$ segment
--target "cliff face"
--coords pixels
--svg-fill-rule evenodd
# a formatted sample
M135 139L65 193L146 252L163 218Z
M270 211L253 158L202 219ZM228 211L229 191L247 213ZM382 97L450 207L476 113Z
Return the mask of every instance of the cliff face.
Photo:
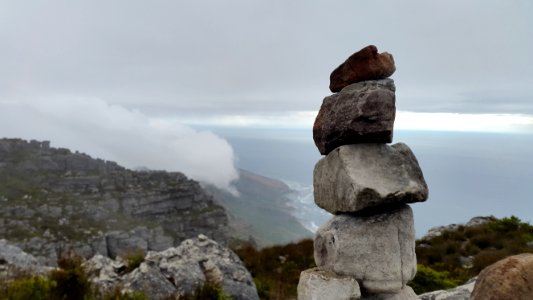
M98 253L112 257L135 249L160 251L178 244L185 239L201 233L225 245L228 241L228 216L225 210L203 191L199 184L180 173L171 173L160 171L134 171L126 169L113 162L92 158L88 155L64 149L51 148L48 142L26 141L18 139L0 139L0 237L5 238L38 257L43 263L53 264L62 251L73 250L85 256L91 256Z

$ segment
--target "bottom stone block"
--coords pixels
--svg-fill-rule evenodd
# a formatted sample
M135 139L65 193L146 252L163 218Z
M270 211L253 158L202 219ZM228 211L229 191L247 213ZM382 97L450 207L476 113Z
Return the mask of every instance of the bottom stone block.
M299 283L297 288L298 300L356 300L360 299L361 294L358 282L353 278L340 276L333 273L332 272L322 271L317 268L313 268L301 272Z
M413 279L416 273L415 238L413 214L410 206L404 205L386 212L374 213L370 215L355 215L349 214L337 215L318 229L314 244L314 251L315 261L320 270L329 271L339 275L352 277L356 279L368 293L398 293L409 280Z
M416 294L412 289L411 287L407 286L406 286L399 291L400 292L394 293L369 294L368 295L364 294L361 298L361 300L419 300L418 296Z

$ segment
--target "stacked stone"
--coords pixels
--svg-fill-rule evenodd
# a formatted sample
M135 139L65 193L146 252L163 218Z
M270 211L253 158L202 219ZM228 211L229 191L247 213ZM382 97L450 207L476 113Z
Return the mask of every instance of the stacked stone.
M352 55L330 75L330 89L334 94L325 98L314 124L313 133L315 143L323 157L316 165L314 171L314 195L316 204L334 215L332 219L318 229L314 242L314 255L317 268L302 271L298 288L298 300L319 299L417 299L416 294L405 284L416 275L415 233L412 209L407 204L427 200L428 189L415 156L408 146L402 143L391 145L395 112L395 86L393 80L389 78L395 70L393 56L385 52L379 54L376 47L371 45Z

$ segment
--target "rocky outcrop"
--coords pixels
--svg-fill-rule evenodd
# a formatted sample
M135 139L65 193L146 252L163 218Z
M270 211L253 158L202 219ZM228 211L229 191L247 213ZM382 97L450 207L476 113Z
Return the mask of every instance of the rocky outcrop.
M350 84L362 81L383 79L392 75L396 69L394 60L392 55L386 52L378 53L377 47L373 45L370 45L353 54L343 63L332 72L330 76L330 85L329 87L332 92L339 92L346 86Z
M229 241L228 215L225 210L206 193L198 183L177 172L170 173L162 171L134 171L126 169L113 162L92 158L88 155L64 149L50 147L49 142L27 141L16 139L0 139L0 235L34 256L43 264L54 265L57 258L63 251L72 250L88 258L98 253L111 257L135 250L160 251L202 233L223 244Z
M408 146L402 143L391 146L380 144L361 144L341 146L322 159L316 164L314 172L314 191L316 204L322 208L334 214L346 212L356 212L363 209L387 205L394 205L425 201L428 196L428 189L416 158Z
M22 273L39 274L44 274L50 270L50 268L40 265L34 256L25 252L17 246L11 244L4 239L0 239L0 279L8 279L12 277L15 277Z
M233 299L240 300L259 299L255 286L251 276L235 253L203 235L199 235L197 238L189 239L182 242L178 247L170 248L160 252L149 251L141 265L130 273L124 274L124 263L120 257L114 260L101 256L95 256L83 265L90 275L91 280L103 292L119 287L125 292L139 291L145 292L150 299L167 299L181 295L190 295L206 284L211 284L220 288Z
M316 205L336 215L318 229L314 242L314 257L318 270L330 274L328 278L339 276L355 279L361 288L361 299L417 299L416 294L405 284L416 275L415 237L412 210L406 203L423 202L428 198L428 189L415 156L407 145L400 143L392 146L384 145L392 141L395 112L395 87L393 81L385 78L391 75L395 69L393 57L388 53L378 54L375 46L368 46L350 57L331 74L330 88L332 92L340 92L325 99L313 126L313 138L320 153L326 155L315 165L313 185ZM315 274L314 269L301 272L298 294L301 299L320 299L323 290L336 290L336 286L349 280L326 280L322 277L314 277L315 284L310 284L310 274ZM338 299L358 299L343 293Z
M325 98L317 115L313 128L313 136L315 143L321 154L326 155L338 146L359 143L390 143L392 139L395 116L395 86L392 79L386 79L375 81L367 81L351 84L338 93Z
M478 277L473 291L471 295L471 300L512 300L522 300L533 299L533 254L527 253L508 257L493 264L482 270Z
M358 282L353 277L340 276L332 272L324 271L317 268L309 269L302 272L298 286L298 300L311 300L318 299L323 300L354 299L359 299L361 295Z
M426 293L422 294L418 296L420 300L470 300L470 296L474 288L476 281L476 276L467 282L463 285L456 287L452 289L444 290L439 290Z
M449 224L447 225L434 227L429 229L427 233L420 240L429 240L435 237L441 236L444 232L449 231L453 231L459 229L461 226L466 227L473 227L478 226L497 220L494 216L479 216L471 219L465 224Z

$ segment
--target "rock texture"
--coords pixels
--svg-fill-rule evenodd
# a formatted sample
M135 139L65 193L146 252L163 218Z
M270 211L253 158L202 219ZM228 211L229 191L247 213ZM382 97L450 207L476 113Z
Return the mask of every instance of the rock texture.
M298 292L298 300L313 300L317 299L324 300L355 300L360 299L361 294L358 282L353 277L343 277L331 272L322 271L317 268L314 268L303 271L300 276L300 280L297 288Z
M314 249L315 262L320 269L341 275L355 277L365 290L371 293L394 293L400 290L410 280L414 278L416 271L415 240L414 225L412 211L409 206L405 205L396 209L366 216L357 216L345 214L335 216L328 222L319 228L316 234Z
M404 286L399 292L393 293L370 294L365 295L360 299L363 300L418 300L418 297L411 287L407 286Z
M391 146L380 144L361 144L341 146L318 162L314 171L314 196L316 204L322 208L334 214L345 212L355 212L363 209L387 205L393 205L425 201L428 196L428 188L416 158L408 146L402 143Z
M463 285L447 290L441 290L425 293L418 296L419 300L470 300L470 296L474 288L476 281L476 276Z
M28 141L17 139L0 139L0 235L37 258L41 264L54 266L61 251L70 250L89 258L97 253L111 257L134 250L153 250L160 251L202 233L225 245L229 239L228 214L210 195L206 194L199 184L180 173L169 173L161 171L135 171L126 169L113 162L92 158L87 155L66 149L50 147L49 142Z
M533 254L529 253L512 256L501 260L486 268L479 274L473 291L471 295L472 300L525 300L533 299Z
M243 265L239 258L230 250L203 235L200 235L196 238L185 240L177 248L170 248L160 252L149 251L144 260L138 268L127 274L123 274L124 265L121 259L114 260L101 256L95 256L83 265L90 275L91 281L103 291L108 291L118 287L124 292L139 291L144 291L150 299L167 299L192 293L199 288L208 283L220 286L223 291L235 300L259 299L254 283L250 274Z
M392 143L393 129L395 117L395 86L392 79L385 79L376 81L368 81L352 84L345 88L339 93L326 97L323 102L315 121L313 128L313 138L321 154L326 155L338 146L359 143Z
M373 45L370 45L353 54L343 63L332 72L330 76L330 85L329 87L332 92L339 92L346 86L353 83L369 80L376 80L386 78L392 75L396 69L393 57L392 55L386 52L378 53L377 47Z
M0 279L7 279L15 277L22 272L23 273L40 274L43 275L52 269L41 265L40 265L34 256L25 252L17 246L11 244L4 239L0 239Z

